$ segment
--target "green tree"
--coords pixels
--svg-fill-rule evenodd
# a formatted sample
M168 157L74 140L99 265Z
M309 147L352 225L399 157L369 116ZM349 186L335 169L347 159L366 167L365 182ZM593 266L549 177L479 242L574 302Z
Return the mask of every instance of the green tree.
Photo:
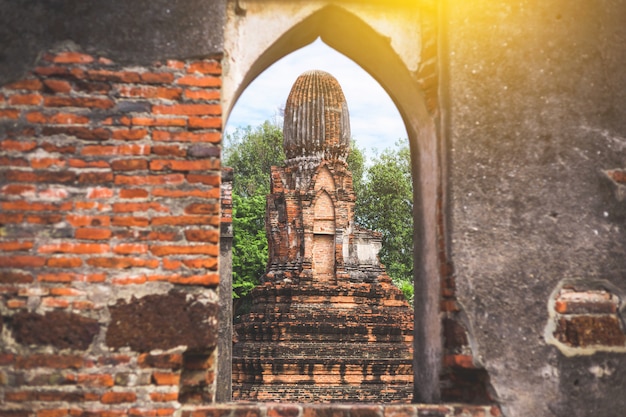
M232 135L228 135L226 139L227 144L224 154L224 160L226 165L234 169L234 176L233 193L245 197L257 195L265 195L269 193L270 175L271 166L283 164L285 159L282 130L276 123L266 121L254 129L250 126L242 129L237 129Z
M234 169L233 194L233 296L237 298L244 296L258 284L258 280L265 271L268 258L268 246L264 224L266 204L266 196L269 192L271 166L283 164L285 159L282 140L282 129L275 123L267 121L255 128L249 127L237 130L226 138L227 147L224 153L225 164Z
M410 153L408 147L396 144L396 148L387 149L375 159L368 169L355 209L357 223L365 227L382 233L382 248L379 254L379 258L386 268L388 274L397 286L401 288L410 301L413 295L412 285L413 257L412 183L410 168Z

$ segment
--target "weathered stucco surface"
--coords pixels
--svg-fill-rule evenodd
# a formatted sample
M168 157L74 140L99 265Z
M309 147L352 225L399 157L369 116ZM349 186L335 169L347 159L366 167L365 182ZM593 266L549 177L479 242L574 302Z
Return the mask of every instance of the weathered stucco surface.
M589 281L606 280L618 288L625 289L624 224L626 205L616 199L603 170L623 167L626 141L626 51L622 46L626 40L626 4L621 1L604 1L592 4L581 1L474 1L470 2L450 1L446 21L449 46L447 57L450 63L450 217L452 254L457 276L458 295L474 331L476 355L486 368L506 416L556 416L620 415L626 403L624 396L626 356L612 352L568 357L547 343L544 337L550 295L563 279Z

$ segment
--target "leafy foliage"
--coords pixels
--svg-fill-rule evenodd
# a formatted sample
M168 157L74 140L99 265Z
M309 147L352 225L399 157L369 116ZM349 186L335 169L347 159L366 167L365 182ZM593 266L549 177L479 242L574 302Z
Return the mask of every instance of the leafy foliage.
M234 169L233 197L233 296L237 298L244 296L257 284L260 277L265 271L268 258L268 246L264 224L266 204L266 196L269 192L271 165L282 165L285 159L282 140L282 132L278 124L266 122L254 129L249 126L244 129L239 129L227 138L227 149L224 156L225 164Z
M256 195L248 197L243 197L237 194L233 194L233 228L234 232L233 241L233 294L235 298L246 294L258 284L258 278L264 273L268 258L268 244L264 226L265 204L265 195Z
M396 284L402 289L409 300L412 298L413 251L412 186L410 167L410 154L408 146L401 147L397 144L395 149L387 149L375 159L367 171L366 180L363 184L355 209L357 222L367 228L381 232L383 240L382 248L379 254L380 260L386 267L386 271Z
M245 197L260 195L264 196L269 193L270 175L271 165L282 165L285 159L282 130L276 123L267 121L254 129L249 126L244 129L238 129L231 135L227 136L227 145L224 154L224 160L226 165L233 168L235 177L233 188L233 193Z

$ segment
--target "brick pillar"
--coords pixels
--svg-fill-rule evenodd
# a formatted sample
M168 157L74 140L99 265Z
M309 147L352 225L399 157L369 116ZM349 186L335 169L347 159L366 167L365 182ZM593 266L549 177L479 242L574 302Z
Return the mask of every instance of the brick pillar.
M0 412L27 408L40 415L65 415L68 409L86 407L97 416L123 409L140 410L147 415L171 416L184 400L213 402L215 386L218 305L217 300L220 211L221 72L220 57L189 61L166 61L143 67L125 67L98 56L69 51L44 55L33 71L20 80L0 88L0 376Z
M232 342L233 336L232 273L232 245L233 239L232 216L232 192L233 172L231 168L222 168L221 203L222 213L221 217L220 252L220 266L219 303L220 309L219 313L218 368L216 398L217 402L228 402L232 400Z

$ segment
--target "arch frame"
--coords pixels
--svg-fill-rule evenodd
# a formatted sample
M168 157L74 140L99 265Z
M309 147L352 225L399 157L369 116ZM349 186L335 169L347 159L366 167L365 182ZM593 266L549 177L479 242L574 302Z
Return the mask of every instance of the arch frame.
M223 96L222 100L225 119L236 100L246 87L263 71L282 57L309 44L319 37L329 46L353 60L379 82L397 106L407 130L411 155L411 169L413 181L414 259L415 310L414 365L414 402L435 403L440 400L440 378L442 355L440 292L439 226L438 205L443 205L442 162L442 142L439 138L438 119L424 94L424 86L414 59L394 43L397 32L384 32L380 23L371 18L372 4L359 5L354 2L313 2L296 13L290 15L291 2L250 0L245 2L248 9L243 9L239 1L231 1L228 8ZM245 48L246 40L250 39L258 21L254 19L255 13L282 16L273 33ZM392 5L381 5L394 10L386 12L386 17L419 14L424 2L399 2ZM422 33L419 19L408 24L409 19L400 19L412 28L403 28L405 33ZM422 67L428 62L421 56ZM420 49L426 42L420 39ZM260 5L264 7L263 13L258 9Z

